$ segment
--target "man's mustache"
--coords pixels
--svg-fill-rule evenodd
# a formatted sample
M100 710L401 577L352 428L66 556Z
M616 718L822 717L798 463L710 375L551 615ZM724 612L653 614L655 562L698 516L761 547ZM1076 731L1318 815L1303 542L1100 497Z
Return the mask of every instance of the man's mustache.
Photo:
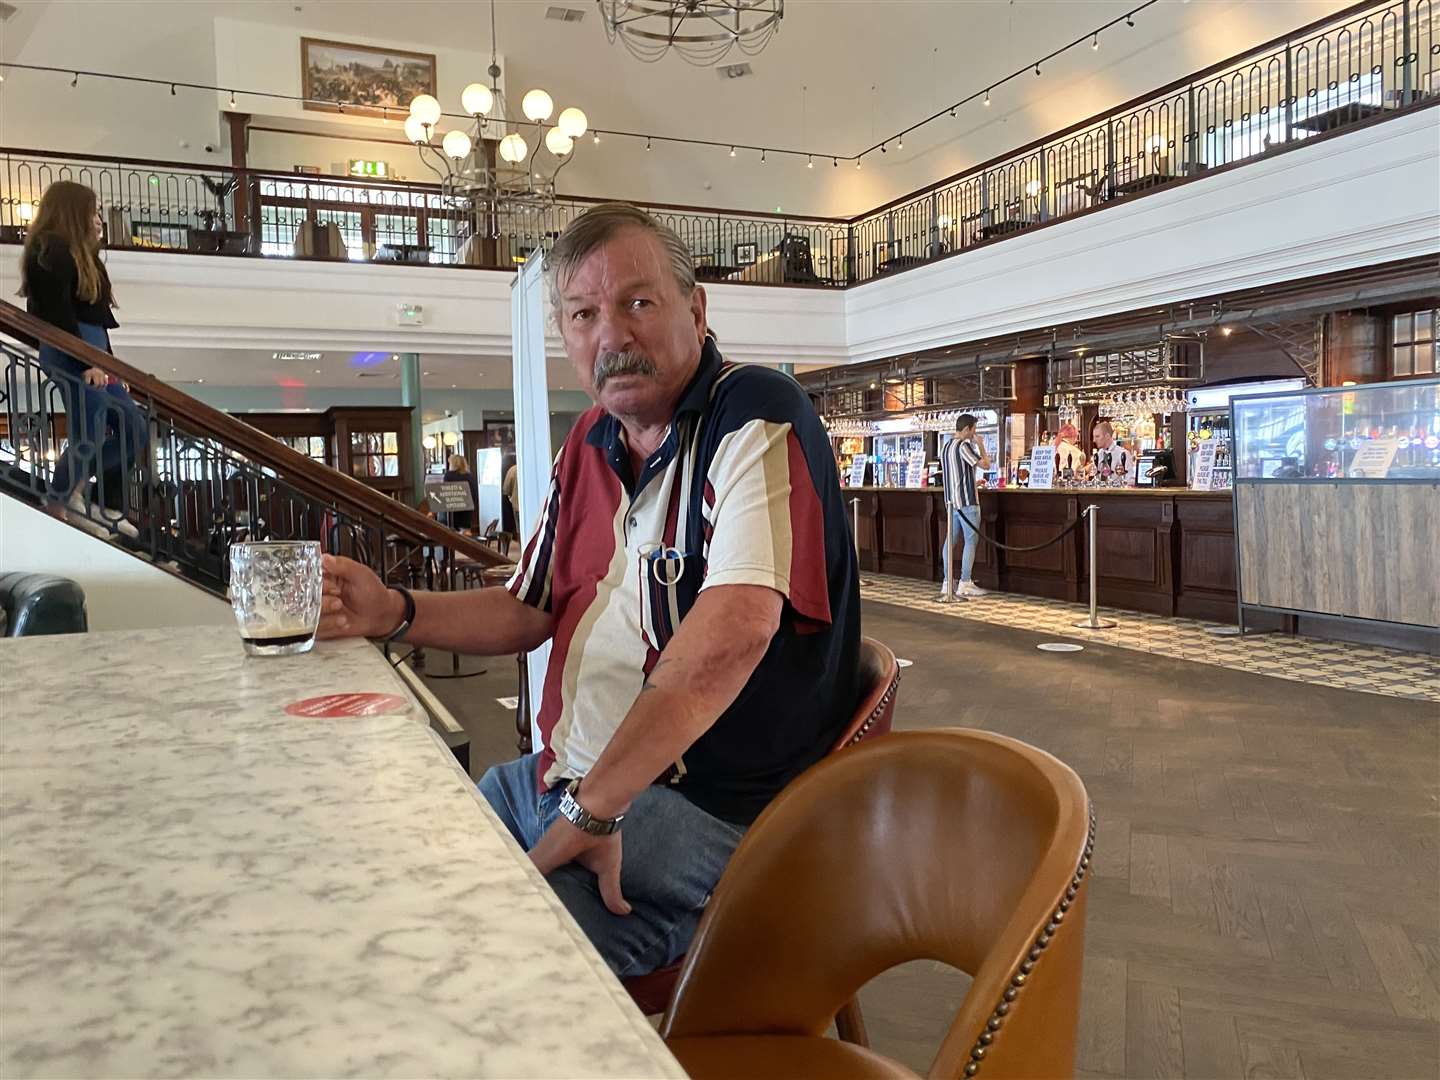
M658 369L654 362L645 354L632 351L608 351L600 353L595 361L593 370L595 390L599 392L612 377L634 375L652 377L658 375Z

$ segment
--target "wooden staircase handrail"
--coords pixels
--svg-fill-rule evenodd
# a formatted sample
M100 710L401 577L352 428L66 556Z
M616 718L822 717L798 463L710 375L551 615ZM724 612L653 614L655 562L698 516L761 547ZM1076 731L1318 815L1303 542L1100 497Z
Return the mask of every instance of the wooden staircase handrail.
M194 427L196 433L210 436L262 466L267 466L298 489L319 500L384 519L399 532L407 532L489 566L512 565L513 561L474 539L447 528L418 511L337 470L313 460L241 420L200 401L6 301L0 300L0 328L30 347L46 344L124 381L142 395Z

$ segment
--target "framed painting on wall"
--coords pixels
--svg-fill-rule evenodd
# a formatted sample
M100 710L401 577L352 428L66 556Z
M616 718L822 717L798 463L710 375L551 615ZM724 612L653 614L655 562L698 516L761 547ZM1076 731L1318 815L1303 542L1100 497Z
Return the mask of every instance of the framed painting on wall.
M347 112L379 117L395 112L401 120L407 114L410 101L419 94L436 95L436 55L395 49L350 44L306 37L301 39L302 87L304 109L334 113L340 111L339 103L344 103Z

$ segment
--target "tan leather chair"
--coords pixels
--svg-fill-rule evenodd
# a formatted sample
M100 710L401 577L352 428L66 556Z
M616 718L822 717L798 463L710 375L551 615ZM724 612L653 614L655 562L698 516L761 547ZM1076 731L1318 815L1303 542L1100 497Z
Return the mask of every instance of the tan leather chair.
M1043 1078L1073 1076L1088 868L1093 842L1093 817L1083 785L1071 768L1032 746L992 733L955 729L898 733L826 758L788 786L749 830L727 868L697 930L659 1032L692 1078L893 1077L914 1074L866 1048L823 1037L832 1016L872 978L907 960L935 959L972 974L974 981L930 1069L930 1077Z
M858 661L861 695L852 719L830 749L830 754L891 730L900 674L898 662L893 651L877 640L866 637L861 642ZM673 996L685 957L653 972L623 979L622 983L638 1007L648 1016L663 1013ZM852 1000L836 1012L835 1019L841 1039L863 1045L867 1043L860 1006Z

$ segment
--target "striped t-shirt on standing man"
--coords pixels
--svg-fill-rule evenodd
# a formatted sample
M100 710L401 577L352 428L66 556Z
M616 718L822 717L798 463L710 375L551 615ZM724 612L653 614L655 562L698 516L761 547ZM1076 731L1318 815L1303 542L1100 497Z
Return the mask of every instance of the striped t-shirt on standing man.
M972 439L951 438L942 452L941 459L945 502L950 506L969 507L978 505L978 496L976 482L976 469L980 460L979 452Z

